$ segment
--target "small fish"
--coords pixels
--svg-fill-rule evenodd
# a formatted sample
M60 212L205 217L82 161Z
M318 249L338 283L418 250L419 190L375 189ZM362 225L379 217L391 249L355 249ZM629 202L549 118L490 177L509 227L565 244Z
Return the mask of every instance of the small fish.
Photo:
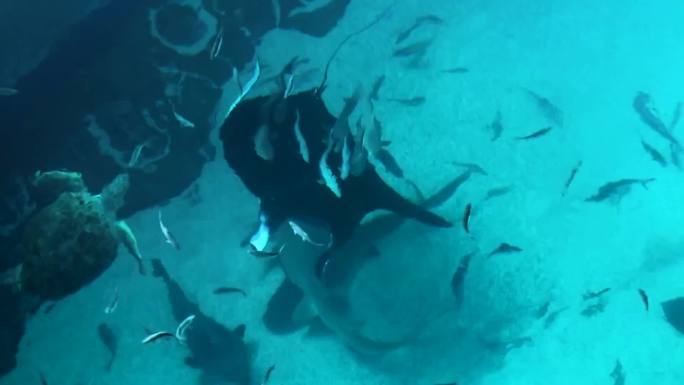
M0 87L0 96L12 96L18 94L18 90L14 89L15 88L4 87Z
M350 135L347 135L344 140L342 149L341 162L339 170L340 172L340 179L344 181L349 177L351 170L351 146L349 145L349 141L352 140Z
M307 163L310 163L310 158L308 146L304 137L301 131L299 110L296 110L295 113L296 119L293 127L295 136L299 146L299 150L303 160Z
M563 191L561 195L564 196L567 192L570 186L574 180L576 176L576 175L583 163L581 160L572 168L571 172L564 185Z
M105 323L98 324L98 334L101 340L110 353L110 358L108 362L104 368L109 372L115 359L117 352L117 345L118 345L116 336L111 328Z
M552 127L548 126L550 127L543 128L532 133L524 136L517 137L514 139L519 140L528 140L540 137L545 135L550 131L552 130Z
M379 96L379 92L383 84L385 79L385 75L381 75L374 81L370 92L368 96L368 98L371 102L373 101L377 101Z
M469 69L464 67L455 67L451 68L445 69L441 71L442 73L455 74L459 74L468 73L469 71Z
M52 302L45 306L44 310L43 311L44 314L47 314L53 311L57 303L58 302Z
M144 148L146 147L147 143L141 143L136 146L133 151L127 165L128 168L133 168L137 166L139 162L140 157Z
M486 201L493 198L501 196L506 194L512 190L512 186L502 186L504 187L493 188L487 191L487 192L483 201Z
M624 385L625 383L625 375L620 360L617 360L614 368L610 374L610 375L613 379L614 380L613 385Z
M475 174L479 174L485 176L489 175L488 174L482 167L474 163L458 162L455 161L451 163L457 166L462 167L471 172Z
M501 243L500 245L488 254L488 258L494 255L499 254L518 253L523 251L520 247L506 243Z
M642 139L641 142L643 148L646 152L651 158L651 159L657 163L662 167L666 167L667 166L667 162L664 156L657 150L654 147L647 143Z
M243 297L247 297L247 293L243 290L239 288L233 287L219 287L215 289L214 288L213 293L218 295L221 294L238 293L242 295Z
M672 163L677 169L682 170L682 166L680 158L681 149L677 148L677 146L671 143L670 144L670 159Z
M655 181L655 178L649 178L645 179L623 179L607 183L600 187L598 191L593 195L584 200L588 202L600 202L608 199L612 199L618 201L631 190L631 187L636 184L641 184L646 190L649 183Z
M395 44L399 44L405 40L411 35L413 31L426 24L433 24L438 25L443 23L443 21L440 17L433 15L428 15L417 18L411 26L399 33L396 40L395 39Z
M331 141L322 155L319 161L319 170L322 178L326 186L336 197L341 198L342 193L336 177L331 170L327 162L327 158L332 148L333 143Z
M278 249L270 251L266 250L258 250L255 246L250 243L249 244L249 253L254 256L260 258L274 257L279 256L282 251L284 250L286 244L282 244Z
M157 341L158 340L167 338L171 337L175 337L175 334L168 331L159 331L150 334L143 339L141 343L146 344Z
M651 97L649 94L642 92L638 92L633 101L633 107L640 117L642 121L654 131L674 145L679 149L682 147L678 140L671 134L667 127L657 115L651 104Z
M232 75L233 79L235 79L236 84L240 92L244 92L244 88L240 78L238 70L236 67L232 67Z
M672 132L677 125L681 117L683 104L682 102L678 102L675 107L671 121L669 127L669 131Z
M119 291L118 286L115 288L113 297L110 303L105 307L104 312L106 314L110 314L114 313L118 306L119 300Z
M43 372L39 370L38 372L39 378L41 385L48 385L48 382Z
M257 81L260 76L261 72L261 68L258 60L256 60L254 71L252 76L248 82L242 87L239 82L239 76L235 77L241 90L241 92L238 96L229 107L226 112L224 116L224 122L230 114L234 109L243 99L249 92Z
M642 289L638 289L638 292L647 312L648 312L649 308L649 299L647 293Z
M470 171L465 171L455 178L437 192L431 196L423 202L422 206L426 208L433 208L447 200L450 197L457 191L459 187L469 179L472 174Z
M497 112L493 120L487 127L492 133L491 141L495 141L499 139L503 131L502 120L502 116L500 111L497 111Z
M534 100L538 108L547 119L553 123L559 126L563 126L563 115L562 111L547 98L540 95L530 90L526 90L527 94Z
M391 98L387 99L387 100L401 104L407 106L411 106L413 107L421 105L426 101L426 97L414 97L406 99L402 98Z
M397 49L393 52L393 56L397 57L420 56L424 54L432 42L432 39L428 39L420 41L406 46L402 48Z
M470 219L472 211L472 204L468 203L465 207L462 220L463 227L466 233L469 233L470 231L469 227Z
M551 301L547 301L539 307L535 313L536 318L539 319L543 318L548 312L549 308L551 304Z
M465 278L468 270L471 259L474 253L469 253L461 258L461 261L458 266L452 277L451 284L451 288L454 295L456 299L457 304L461 305L463 298L463 294Z
M196 317L194 314L185 318L177 327L175 334L176 339L181 342L185 342L186 340L186 335L185 335L187 330L192 324L192 323Z
M584 308L580 314L585 317L592 317L597 315L601 313L605 310L606 305L604 302L600 301L595 303L594 303Z
M294 234L301 238L301 240L307 243L309 243L316 246L326 246L326 244L324 244L318 243L312 240L306 231L302 228L298 224L291 220L288 220L288 223Z
M605 288L596 292L590 291L588 291L582 296L584 301L592 299L597 298L610 291L612 289L610 288Z
M210 60L214 60L220 53L222 47L223 41L223 35L224 31L223 26L221 26L214 37L210 51L210 57L209 55Z
M179 244L173 235L165 225L164 222L163 224L161 209L158 214L160 228L165 239L165 243L169 244L177 250L180 250L181 248Z
M391 154L390 152L384 149L381 149L374 154L374 158L378 160L382 164L386 171L398 178L403 178L404 176L403 171L396 160Z
M275 364L272 364L267 370L264 375L264 378L261 384L262 385L266 385L268 382L271 376L273 371L275 368Z
M189 128L194 128L195 124L175 111L173 111L174 118L175 118L177 122L182 126L180 127Z

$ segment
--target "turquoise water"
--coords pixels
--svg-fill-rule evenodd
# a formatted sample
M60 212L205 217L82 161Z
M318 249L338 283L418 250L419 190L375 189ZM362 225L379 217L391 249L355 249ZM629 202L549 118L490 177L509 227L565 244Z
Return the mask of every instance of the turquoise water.
M273 236L287 244L278 258L256 258L241 244L256 228L260 203L225 161L218 133L228 106L240 92L234 81L219 82L203 114L176 106L190 121L205 121L207 140L219 153L199 168L198 176L167 200L159 198L124 216L135 236L149 274L142 276L124 246L110 267L78 291L59 300L48 313L48 301L26 318L26 331L19 346L16 368L0 379L0 384L39 384L41 372L49 384L261 384L270 366L269 384L657 384L681 384L684 380L684 337L660 304L683 296L684 210L684 175L671 158L679 152L671 140L642 120L634 101L640 91L650 96L647 112L658 118L676 141L683 128L670 124L684 95L684 49L682 45L684 3L671 1L420 1L352 0L335 26L321 38L286 28L271 29L253 44L262 67L261 80L275 75L294 55L308 59L294 93L317 87L328 58L342 40L386 12L375 25L345 42L331 63L323 103L335 117L359 85L365 95L348 120L353 128L358 118L369 127L374 117L382 123L386 147L404 174L399 178L377 161L370 162L387 184L414 203L433 195L465 170L454 162L477 163L487 174L475 172L432 211L453 222L453 228L440 228L409 219L392 226L377 225L386 213L371 213L347 241L333 248L336 267L348 273L331 289L312 273L321 249L294 236L284 223ZM149 331L172 330L192 311L203 316L188 332L193 344L170 339L141 345ZM302 289L304 301L291 315L264 316L281 301L296 302L291 298L273 296L286 278ZM109 371L105 368L111 356L97 332L103 322L115 333L117 352ZM241 103L280 92L272 82L258 82ZM441 21L424 23L399 45L396 37L423 15L435 15ZM165 243L158 222L159 210L181 246L180 251ZM394 52L415 42L429 42L422 54L399 58ZM202 53L218 29L211 20L196 45ZM385 77L372 109L365 99L379 76ZM167 281L151 273L152 259L159 259L170 275ZM635 179L599 198L593 199L607 183ZM140 173L145 189L165 188L164 183ZM243 85L253 75L254 60L239 69ZM469 262L454 291L451 279L468 256ZM468 233L461 225L465 205L472 204ZM238 287L246 293L214 294L217 287ZM103 312L117 291L119 302L114 313ZM662 154L665 165L656 162L643 143ZM504 242L521 251L491 253ZM306 229L314 237L325 231L312 224ZM187 77L216 70L208 64ZM227 64L219 71L229 79L233 69ZM492 140L497 114L501 132ZM170 286L181 288L185 306ZM536 138L519 139L549 127ZM171 67L157 63L162 73ZM399 101L420 97L422 102Z

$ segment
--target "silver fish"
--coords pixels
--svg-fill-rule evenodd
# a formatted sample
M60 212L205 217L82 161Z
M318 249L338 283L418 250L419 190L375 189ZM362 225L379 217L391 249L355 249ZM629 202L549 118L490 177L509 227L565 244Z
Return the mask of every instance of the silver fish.
M319 168L321 176L325 184L333 193L333 194L339 198L341 197L341 190L336 177L328 165L327 159L332 149L332 140L328 145L319 162Z
M172 333L168 331L158 331L160 332L155 332L145 337L140 343L145 344L153 342L160 339L172 337L176 336Z
M175 335L178 340L178 341L182 342L186 341L186 337L185 335L186 331L191 325L195 318L195 315L191 315L187 317L178 325L178 326L176 330Z
M180 250L180 246L179 244L173 235L165 225L162 219L162 215L161 211L159 211L158 216L160 228L165 239L165 242L173 247L177 250Z
M309 243L316 246L320 246L321 247L326 246L326 244L318 243L312 240L308 234L303 228L293 221L288 219L288 223L294 234L302 239L303 242Z
M114 291L114 295L109 305L105 307L104 312L106 314L111 314L115 312L118 306L119 298L119 290L117 286Z
M310 163L310 158L308 146L304 137L301 131L299 111L297 109L295 113L296 115L296 119L294 125L294 134L299 146L299 150L301 155L303 159L306 163Z

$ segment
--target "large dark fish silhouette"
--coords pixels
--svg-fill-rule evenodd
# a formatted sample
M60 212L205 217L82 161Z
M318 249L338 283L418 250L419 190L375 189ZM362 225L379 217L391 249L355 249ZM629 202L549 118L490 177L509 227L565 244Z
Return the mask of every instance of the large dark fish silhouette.
M300 218L312 219L327 224L332 235L333 247L346 242L366 214L377 209L386 209L407 218L413 218L427 224L442 227L452 226L450 222L401 196L384 182L372 167L367 167L361 172L339 181L341 193L339 199L321 180L319 161L326 149L330 130L338 120L329 113L320 97L313 91L307 91L285 98L278 96L264 96L245 101L235 108L221 129L221 139L223 143L225 159L249 190L260 199L262 213L270 230L274 230L286 220ZM270 145L274 155L268 160L256 154L254 137L264 125L268 128ZM292 130L298 115L302 135L308 147L311 161L306 163L300 153L297 139ZM341 154L331 152L328 161L331 170L337 175L341 162Z
M243 340L245 328L242 324L232 330L216 321L212 318L202 313L198 305L190 301L180 286L169 275L159 259L153 259L152 263L154 276L161 278L167 287L168 295L174 318L179 322L188 316L193 314L196 316L191 326L186 333L187 339L185 343L190 353L186 360L186 364L201 371L200 385L221 384L250 384L250 372L249 349Z

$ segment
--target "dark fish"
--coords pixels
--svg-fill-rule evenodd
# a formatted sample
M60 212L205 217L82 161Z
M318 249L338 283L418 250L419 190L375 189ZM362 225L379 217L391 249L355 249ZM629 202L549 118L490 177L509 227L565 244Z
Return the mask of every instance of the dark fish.
M453 195L456 191L463 183L469 179L472 174L470 171L465 171L426 200L425 201L422 206L426 208L433 208L442 203L447 199Z
M517 140L528 140L540 137L546 135L552 128L550 125L549 127L543 128L532 133L524 136L514 138Z
M548 312L551 302L552 301L547 301L539 307L536 312L536 318L539 319L543 318Z
M406 106L417 106L421 105L426 101L425 97L414 97L412 98L407 99L395 98L391 98L387 99L387 100L395 102L402 104Z
M285 244L281 245L278 249L274 250L258 250L255 246L250 243L249 242L248 248L249 246L249 253L254 256L260 258L265 258L278 256L284 250L285 246Z
M472 204L468 203L465 207L462 220L463 227L466 233L469 233L470 229L469 228L470 219L472 211Z
M664 156L657 150L652 146L647 143L642 139L641 142L643 148L646 152L651 158L653 160L660 165L660 166L665 167L667 166L667 162Z
M485 196L484 201L497 197L501 196L511 191L512 190L512 186L505 186L503 187L493 188L487 191L487 192Z
M110 358L108 362L105 367L106 371L110 371L113 363L115 359L117 351L117 339L112 329L105 323L101 323L98 327L98 332L100 339L110 353Z
M403 170L401 168L394 157L392 156L390 152L384 149L381 149L375 153L375 158L381 162L386 171L398 178L403 178L404 176Z
M45 307L43 311L44 314L48 314L49 313L53 311L51 310L54 310L55 305L56 307L57 302L52 302L45 306Z
M43 372L42 371L38 371L39 378L41 385L48 385L48 382Z
M588 291L582 296L584 301L600 297L601 296L611 290L611 288L605 288L596 292L590 291Z
M412 25L405 30L399 33L395 42L395 44L399 44L408 38L412 33L414 31L423 25L428 24L433 24L438 25L443 23L443 20L437 16L433 15L428 15L417 18Z
M474 163L458 162L453 162L451 163L457 166L462 167L463 167L467 170L473 173L482 175L487 176L488 174L482 167Z
M584 200L588 202L600 202L610 198L613 199L620 199L631 190L631 187L636 184L641 184L647 190L647 185L655 180L655 178L648 178L646 179L623 179L607 183L600 187L598 192Z
M648 311L649 309L649 299L647 293L642 289L638 289L638 292L643 303L645 307L645 310Z
M501 135L503 131L501 111L497 111L497 112L492 122L487 126L488 128L492 133L491 141L495 141L500 138Z
M625 383L625 375L621 363L618 359L614 368L610 374L610 375L613 379L614 380L613 385L624 385Z
M413 189L418 199L418 204L422 204L426 201L426 197L425 196L419 187L412 181L408 179L406 179L407 184Z
M221 294L238 293L243 295L243 297L247 297L247 293L243 290L239 288L233 287L219 287L213 290L214 295L215 294Z
M373 84L370 92L367 98L371 101L375 101L377 100L379 96L379 92L383 84L385 79L385 75L381 75L375 80Z
M274 364L268 368L264 375L264 378L262 382L262 385L266 385L270 379L271 376L273 371L275 368L275 364Z
M563 126L563 115L562 111L547 98L540 95L530 90L526 90L528 94L535 102L538 108L547 119L553 123L559 126Z
M649 94L642 92L638 92L633 101L633 107L640 117L642 121L658 134L676 146L676 147L681 149L681 146L677 139L671 134L666 126L656 114L651 105L651 97Z
M459 385L459 383L457 382L450 382L448 383L444 383L434 384L437 385Z
M393 56L397 57L420 56L424 54L432 42L432 39L425 39L427 40L422 40L408 45L404 47L396 49L393 53Z
M605 309L606 304L603 302L599 301L599 302L589 305L585 308L583 310L581 313L582 316L587 317L592 317L603 312Z
M682 111L682 102L678 102L675 107L675 109L669 127L669 131L672 132L677 125L681 117Z
M681 164L680 157L681 149L679 148L675 145L671 143L670 144L670 160L675 167L677 167L677 169L682 170L682 166Z
M549 313L544 322L544 327L545 329L551 326L555 321L558 317L565 309L559 309Z
M469 69L464 67L456 67L447 69L441 71L442 73L457 74L468 73L469 71Z
M490 257L497 254L501 254L516 253L524 251L519 247L503 242L505 243L502 243L495 249L488 254L488 257Z
M572 168L571 172L564 185L564 190L563 188L562 196L564 196L567 192L570 186L574 180L576 176L576 175L583 163L581 160Z
M461 258L461 261L457 268L452 277L451 284L451 288L453 293L456 300L457 305L460 305L462 303L464 294L464 285L465 279L469 266L472 257L475 253L469 253Z

